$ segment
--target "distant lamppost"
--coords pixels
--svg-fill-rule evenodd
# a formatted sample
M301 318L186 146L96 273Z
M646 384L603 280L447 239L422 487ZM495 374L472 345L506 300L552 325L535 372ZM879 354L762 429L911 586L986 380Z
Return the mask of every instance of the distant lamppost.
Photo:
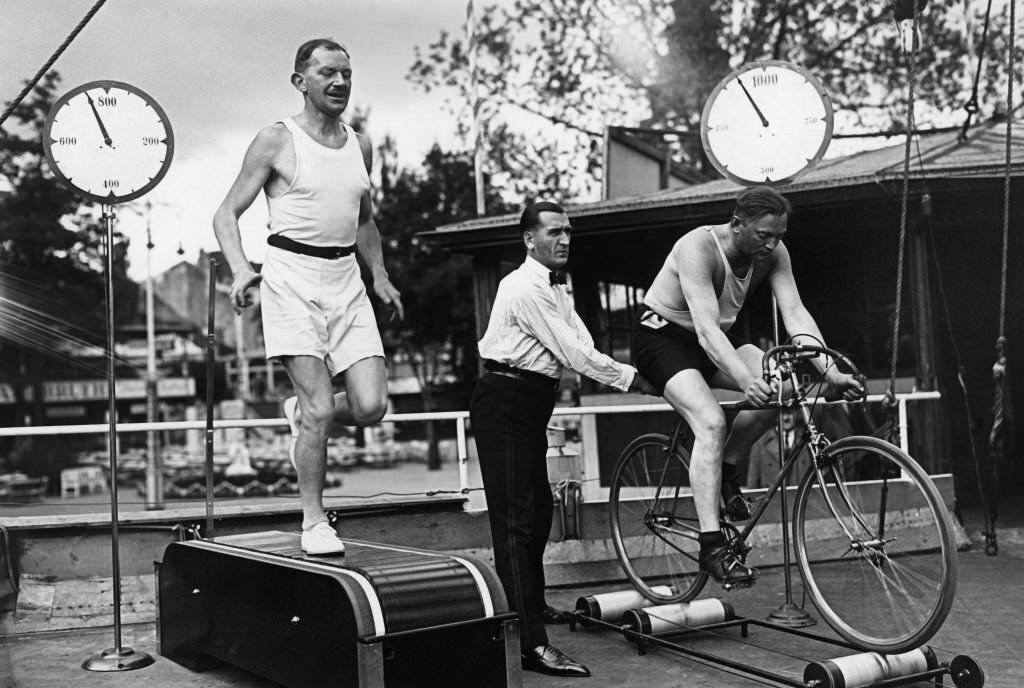
M154 246L151 231L151 213L152 203L147 199L145 203L146 213L146 321L147 343L146 404L148 424L156 422L158 415L158 376L156 364L155 339L155 310L152 265L152 250ZM147 433L147 457L145 506L147 510L157 510L164 508L163 493L162 468L156 431L151 428Z
M144 218L146 229L146 289L145 287L147 361L146 370L146 403L147 423L154 423L158 421L158 393L159 377L156 361L155 322L155 304L152 263L152 250L154 246L152 239L152 224L151 217L153 202L147 198L143 204L144 213L128 205L124 206ZM145 485L145 509L150 510L160 510L164 508L162 466L157 431L151 428L147 433L147 461ZM178 253L183 253L180 243Z

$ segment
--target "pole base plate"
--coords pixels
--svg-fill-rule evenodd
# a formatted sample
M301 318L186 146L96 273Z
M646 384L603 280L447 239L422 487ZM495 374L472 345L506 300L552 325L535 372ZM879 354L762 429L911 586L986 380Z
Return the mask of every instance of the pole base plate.
M144 652L135 652L130 646L119 648L109 648L95 654L83 662L82 668L89 671L103 672L126 671L142 668L153 664L155 660L152 656Z
M806 610L789 602L786 602L768 614L767 619L769 622L793 628L798 628L811 626L817 623Z

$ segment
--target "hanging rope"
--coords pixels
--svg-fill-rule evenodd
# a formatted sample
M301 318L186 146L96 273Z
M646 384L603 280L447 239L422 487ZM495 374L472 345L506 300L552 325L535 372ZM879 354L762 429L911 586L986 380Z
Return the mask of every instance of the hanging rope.
M897 368L902 309L903 280L908 209L911 151L915 127L914 103L915 91L917 49L919 24L917 3L914 3L911 30L911 46L909 58L907 62L907 117L899 232L895 303L891 348L890 373L889 386L885 403L891 412L895 410L895 383ZM902 52L906 57L906 50L903 46Z
M1013 119L1015 110L1013 105L1014 93L1014 69L1016 6L1016 2L1010 2L1009 36L1008 41L1007 68L1007 106L1005 150L1003 224L999 324L999 333L1000 339L1005 341L1005 327L1007 284L1007 269L1010 208L1012 152Z
M994 387L993 410L993 424L989 435L990 483L993 499L987 500L985 523L986 554L994 555L998 554L998 543L995 523L998 515L998 500L1000 469L1009 445L1013 410L1009 381L1008 346L1006 331L1007 270L1009 241L1013 118L1014 113L1013 98L1015 38L1015 2L1010 2L1010 11L1007 62L1007 106L1003 202L1003 217L1000 282L999 329L995 345L996 359L992 369ZM979 469L979 490L982 482Z
M477 21L477 11L474 0L468 0L466 7L466 35L469 81L468 87L471 111L470 136L473 153L473 161L476 207L477 217L483 217L486 213L486 207L483 169L484 159L482 126L480 121L482 104L479 92L477 65L479 45Z
M64 51L99 10L107 0L98 0L38 71L26 84L22 90L8 106L0 116L0 127L4 123L52 66Z
M971 96L964 106L967 115L957 140L962 143L966 141L968 131L974 115L979 111L978 98L978 92L984 59L987 46L992 0L988 0L984 22L981 43L978 53L976 70L974 76Z

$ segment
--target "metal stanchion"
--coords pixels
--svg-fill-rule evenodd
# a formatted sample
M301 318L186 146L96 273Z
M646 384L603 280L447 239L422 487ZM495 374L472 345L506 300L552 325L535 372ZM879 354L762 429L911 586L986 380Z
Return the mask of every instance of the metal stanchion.
M213 463L214 431L213 427L215 374L215 350L216 342L215 317L216 274L217 262L212 256L209 260L208 315L208 324L206 358L206 431L205 454L205 472L206 530L205 537L212 539L214 535L213 502Z
M115 331L113 281L113 256L112 251L114 214L111 205L104 205L102 213L106 231L105 250L105 294L107 341L108 425L110 479L113 599L115 646L97 653L84 661L81 667L91 671L118 671L142 668L153 663L155 659L147 653L134 651L131 647L122 647L121 618L121 598L119 548L117 472L117 437L116 388L114 336Z
M781 625L798 628L814 625L816 622L804 608L794 603L792 597L791 564L788 514L787 481L784 475L780 490L780 501L784 580L785 584L785 600L780 606L770 612L767 617L768 621ZM779 346L780 342L777 301L773 293L772 304L773 332L775 344ZM782 417L780 412L777 421L777 427L779 447L779 461L781 466L785 459L783 437Z

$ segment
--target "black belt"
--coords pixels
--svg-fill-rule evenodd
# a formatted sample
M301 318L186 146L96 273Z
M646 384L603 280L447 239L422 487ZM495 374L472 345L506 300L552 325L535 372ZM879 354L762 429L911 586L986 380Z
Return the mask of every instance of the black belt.
M345 246L315 246L299 242L278 234L270 234L267 238L267 243L272 246L295 253L326 259L338 259L352 254L355 250L355 245Z
M542 384L551 388L557 388L560 382L560 380L538 372L516 368L500 362L489 359L483 359L483 367L490 372L518 377L523 379Z

